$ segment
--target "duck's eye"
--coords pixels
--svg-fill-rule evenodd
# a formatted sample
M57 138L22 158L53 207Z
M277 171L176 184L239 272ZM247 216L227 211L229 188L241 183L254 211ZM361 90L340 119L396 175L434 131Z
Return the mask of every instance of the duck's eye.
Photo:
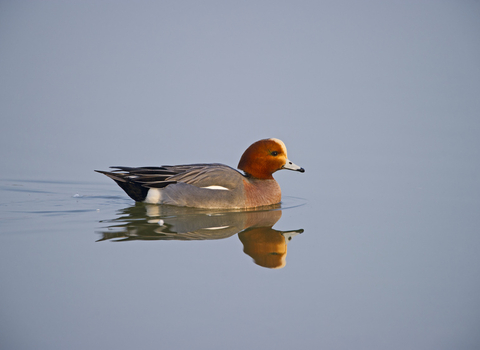
M272 152L271 153L272 156L277 156L278 154L278 152L276 151L274 151Z

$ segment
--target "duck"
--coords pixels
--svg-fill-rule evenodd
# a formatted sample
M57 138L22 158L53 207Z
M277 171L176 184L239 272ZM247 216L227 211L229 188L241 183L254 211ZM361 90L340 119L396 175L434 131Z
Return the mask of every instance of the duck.
M256 141L247 148L241 157L236 169L226 165L217 163L208 163L138 167L112 166L113 171L94 170L112 179L125 191L128 196L137 202L143 202L149 204L161 204L188 207L216 209L239 209L254 208L278 204L281 202L281 188L272 175L277 171L285 169L304 173L305 169L290 161L287 157L287 150L283 141L275 138L270 138Z

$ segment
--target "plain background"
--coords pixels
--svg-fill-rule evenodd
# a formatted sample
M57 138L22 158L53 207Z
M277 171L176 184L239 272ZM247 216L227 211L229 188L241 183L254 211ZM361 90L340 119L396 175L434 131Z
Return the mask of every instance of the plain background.
M480 2L462 0L456 1L1 1L0 7L0 177L3 182L2 206L0 335L6 348L231 348L426 349L476 349L479 345L480 162ZM115 219L115 212L133 204L113 182L92 170L115 165L137 166L218 161L235 167L244 149L257 139L276 136L286 143L290 160L306 169L306 173L280 172L276 175L285 196L300 197L307 205L285 211L277 229L305 229L289 245L286 268L275 271L260 268L250 261L237 238L201 244L95 243L99 221Z

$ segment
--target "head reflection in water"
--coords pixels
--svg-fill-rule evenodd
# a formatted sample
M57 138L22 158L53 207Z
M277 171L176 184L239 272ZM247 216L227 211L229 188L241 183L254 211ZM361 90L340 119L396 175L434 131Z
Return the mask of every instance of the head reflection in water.
M239 233L238 236L244 246L244 252L251 257L252 257L255 263L260 266L270 268L282 268L286 265L287 243L284 236L277 231L270 228L260 227L262 228L252 228Z
M282 268L286 265L287 244L296 234L303 233L303 229L292 231L279 231L272 228L275 223L281 218L282 212L277 205L269 210L235 211L222 211L202 210L191 208L182 208L170 206L137 204L120 211L118 217L109 221L110 225L100 232L103 236L99 241L109 240L122 241L145 240L178 240L185 241L225 239L238 233L239 238L243 244L245 253L250 256L257 265L268 268Z

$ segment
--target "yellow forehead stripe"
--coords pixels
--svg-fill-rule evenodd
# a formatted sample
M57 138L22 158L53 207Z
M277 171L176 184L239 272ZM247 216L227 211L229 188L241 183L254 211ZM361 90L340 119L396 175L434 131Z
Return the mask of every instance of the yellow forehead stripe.
M287 150L285 145L284 142L276 138L271 138L268 140L270 140L277 143L278 144L279 144L282 149L282 151L286 156L287 154Z

